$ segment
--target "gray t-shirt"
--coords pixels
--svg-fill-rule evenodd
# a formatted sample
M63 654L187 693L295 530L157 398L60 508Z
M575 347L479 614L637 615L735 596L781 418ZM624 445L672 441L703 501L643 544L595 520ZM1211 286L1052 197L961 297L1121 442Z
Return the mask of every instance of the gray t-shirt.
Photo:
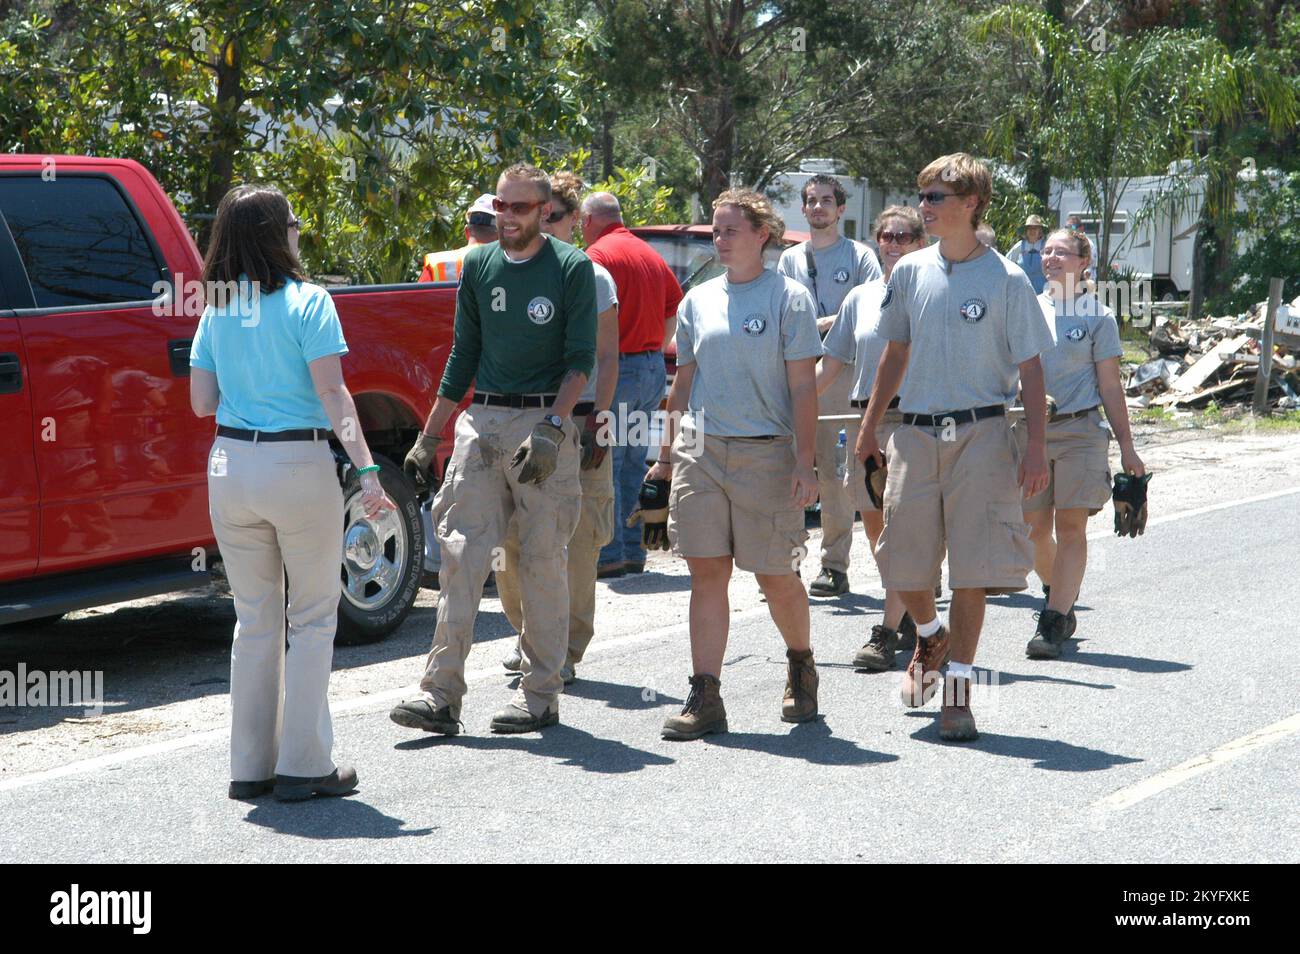
M1117 325L1111 311L1091 294L1084 292L1072 301L1056 302L1047 292L1039 296L1038 301L1045 319L1053 333L1056 344L1041 355L1047 394L1055 400L1057 413L1069 413L1097 406L1101 403L1096 365L1100 361L1121 356L1123 352Z
M596 294L596 308L599 322L599 316L612 307L618 304L617 291L613 276L601 265L593 261L593 268L595 276ZM587 384L579 398L579 402L589 402L594 401L596 395L597 369L593 368L592 374L588 379ZM599 340L599 329L597 335Z
M879 334L880 306L886 286L883 277L852 289L842 305L836 320L823 343L825 354L841 360L847 367L841 370L841 375L852 374L851 400L865 401L869 398L880 359L888 342Z
M731 283L725 274L690 289L678 308L676 338L678 366L697 364L682 427L705 435L726 437L793 436L793 411L785 362L822 355L812 296L793 280L766 268L760 276L746 283Z
M868 281L881 277L882 272L875 254L867 245L842 237L837 242L823 249L812 249L817 274L815 280L809 275L806 252L812 246L807 241L785 250L779 259L777 270L796 281L811 293L818 304L818 318L835 315L851 289Z
M901 412L929 414L1011 403L1017 391L1020 364L1053 346L1052 334L1025 273L992 249L969 261L953 265L949 275L937 244L905 255L893 269L881 306L879 333L882 338L910 343L909 368L901 393Z

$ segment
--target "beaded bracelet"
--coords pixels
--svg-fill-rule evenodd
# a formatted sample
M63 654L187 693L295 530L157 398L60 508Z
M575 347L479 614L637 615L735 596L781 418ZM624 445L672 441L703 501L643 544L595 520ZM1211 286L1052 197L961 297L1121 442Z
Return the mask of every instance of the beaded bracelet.
M357 472L359 476L364 475L368 473L381 471L380 465L376 464L372 464L358 469Z

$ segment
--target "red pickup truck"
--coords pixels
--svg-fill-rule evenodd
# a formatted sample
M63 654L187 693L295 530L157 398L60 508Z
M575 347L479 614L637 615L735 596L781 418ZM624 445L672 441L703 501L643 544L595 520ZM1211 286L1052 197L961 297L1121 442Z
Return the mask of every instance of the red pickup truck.
M185 224L156 180L137 162L113 159L4 155L0 157L0 434L5 446L0 456L0 625L54 619L71 610L203 586L218 555L209 519L205 467L215 425L194 416L189 405L189 348L202 308L196 293L202 270L199 252ZM341 459L346 509L339 638L354 641L380 638L400 625L416 598L422 575L424 528L414 491L399 465L429 411L451 346L455 290L453 282L331 288L350 350L343 360L346 383L355 397L365 436L382 467L381 481L399 506L396 513L371 522L358 506L359 482Z

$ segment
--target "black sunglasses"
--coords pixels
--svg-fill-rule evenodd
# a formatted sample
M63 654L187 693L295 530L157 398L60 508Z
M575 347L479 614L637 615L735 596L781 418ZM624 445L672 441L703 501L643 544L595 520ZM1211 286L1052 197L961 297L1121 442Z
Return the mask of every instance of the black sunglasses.
M947 193L935 191L918 192L918 204L923 203L927 203L931 205L936 205L940 204L948 198L958 196L964 195L964 193Z
M556 224L564 218L572 213L566 209L560 209L551 212L546 221L550 224Z
M906 244L918 240L921 236L917 233L908 231L904 232L902 231L898 232L883 230L877 233L877 242L890 242L898 244Z

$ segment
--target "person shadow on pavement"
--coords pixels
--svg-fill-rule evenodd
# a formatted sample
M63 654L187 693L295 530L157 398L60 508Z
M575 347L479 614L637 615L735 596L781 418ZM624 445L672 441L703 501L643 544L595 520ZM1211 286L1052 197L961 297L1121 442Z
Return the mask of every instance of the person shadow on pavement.
M652 766L659 767L674 764L675 759L633 747L617 740L597 737L583 730L562 723L539 734L478 736L464 735L452 737L433 736L396 743L395 749L410 751L445 746L476 750L508 752L516 751L553 759L561 765L578 767L584 771L605 774L625 774L639 771Z
M358 799L355 794L339 798L317 798L305 803L285 803L269 801L259 804L244 817L246 822L284 834L313 839L383 839L427 836L437 828L405 829L403 820L387 815Z
M684 700L653 688L622 684L584 678L580 678L564 688L564 694L571 697L603 702L610 708L624 710L640 710L658 707L665 704L680 705L684 704Z
M1057 739L1003 735L981 731L978 739L960 746L993 755L1032 760L1033 767L1052 771L1085 772L1106 770L1117 766L1139 762L1144 760L1071 744ZM954 743L942 740L938 731L938 712L916 710L905 713L908 718L928 720L926 724L910 735L913 739L952 748Z
M899 756L861 748L854 742L834 736L829 725L820 716L812 722L796 724L787 733L755 733L731 731L702 737L701 741L724 748L746 749L765 754L802 759L815 765L875 765L899 761Z

